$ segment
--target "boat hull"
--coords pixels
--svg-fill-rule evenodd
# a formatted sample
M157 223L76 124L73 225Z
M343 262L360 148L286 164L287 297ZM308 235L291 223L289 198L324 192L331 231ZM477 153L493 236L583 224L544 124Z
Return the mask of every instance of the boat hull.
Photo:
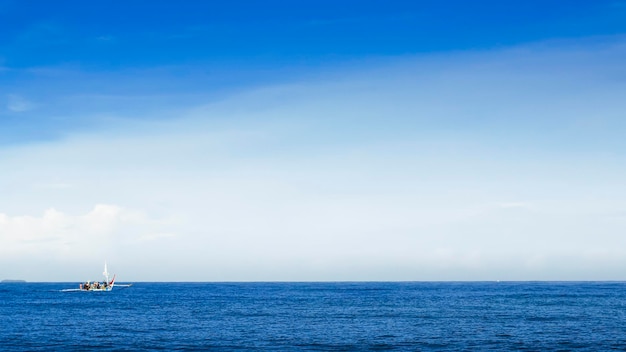
M112 288L110 287L106 288L94 289L79 289L79 291L90 292L107 292L112 290Z

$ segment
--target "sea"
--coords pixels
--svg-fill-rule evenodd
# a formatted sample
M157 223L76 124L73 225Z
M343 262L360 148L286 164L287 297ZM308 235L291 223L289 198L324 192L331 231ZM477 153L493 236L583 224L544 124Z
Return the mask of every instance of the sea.
M78 288L78 283L0 283L0 351L362 351L595 351L626 350L626 283L620 282L350 282L314 283L158 283L139 282L128 288L116 288L110 292L61 292L67 288Z

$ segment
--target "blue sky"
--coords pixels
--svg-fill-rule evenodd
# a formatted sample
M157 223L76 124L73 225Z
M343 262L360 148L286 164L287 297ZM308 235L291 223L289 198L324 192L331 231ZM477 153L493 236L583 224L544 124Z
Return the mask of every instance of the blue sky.
M626 264L626 186L625 98L626 92L626 2L620 1L410 1L254 1L204 2L130 1L85 2L3 1L0 10L0 278L21 278L33 281L83 281L98 273L105 258L122 279L132 281L367 280L625 280Z

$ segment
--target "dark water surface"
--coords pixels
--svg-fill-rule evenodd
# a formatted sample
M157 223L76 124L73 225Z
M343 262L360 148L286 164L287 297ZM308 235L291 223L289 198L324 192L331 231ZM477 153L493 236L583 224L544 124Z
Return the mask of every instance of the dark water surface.
M0 284L0 351L84 350L115 351L148 350L454 350L626 350L626 283L611 282L555 283L533 282L497 283L416 283L137 283L133 287L106 292L59 292L60 289L77 286L64 283Z

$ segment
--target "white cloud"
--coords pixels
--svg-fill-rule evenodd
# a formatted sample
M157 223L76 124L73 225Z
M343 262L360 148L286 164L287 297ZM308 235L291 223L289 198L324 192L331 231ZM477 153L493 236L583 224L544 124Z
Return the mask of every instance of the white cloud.
M33 185L34 188L41 189L57 189L59 190L72 188L73 186L72 184L60 182L55 182L57 183L45 183Z
M525 209L531 208L531 205L527 202L503 202L498 204L498 206L502 208L527 208Z
M35 108L35 104L31 102L25 98L19 95L13 94L9 94L7 97L7 104L6 106L9 111L16 112L23 112L31 110Z
M53 259L72 262L80 262L86 260L102 260L114 250L115 246L130 243L144 237L144 233L152 231L159 226L163 226L163 222L146 217L143 213L122 208L114 205L98 204L90 211L82 215L70 215L52 208L45 211L42 216L10 216L6 214L0 214L0 240L2 244L0 251L3 260L36 257L40 260L45 259Z

